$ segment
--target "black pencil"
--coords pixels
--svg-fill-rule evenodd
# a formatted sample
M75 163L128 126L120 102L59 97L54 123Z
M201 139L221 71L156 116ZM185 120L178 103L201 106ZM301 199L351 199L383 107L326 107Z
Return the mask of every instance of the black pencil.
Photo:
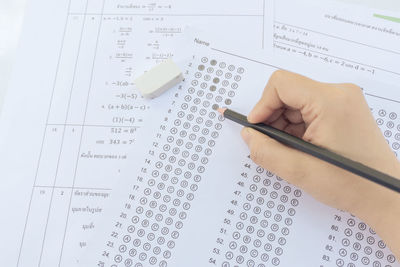
M369 180L390 189L400 193L400 180L374 169L360 163L347 158L333 152L310 143L268 125L262 124L255 124L249 123L246 116L225 108L219 108L218 110L224 117L240 124L246 127L252 128L286 145L301 151L322 160Z

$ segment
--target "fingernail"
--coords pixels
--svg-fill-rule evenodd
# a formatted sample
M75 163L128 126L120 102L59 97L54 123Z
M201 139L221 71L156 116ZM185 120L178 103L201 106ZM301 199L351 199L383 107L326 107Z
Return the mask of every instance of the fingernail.
M248 120L251 121L253 116L254 116L254 110L255 109L251 110L247 117Z
M257 106L255 106L250 112L247 117L248 121L252 123L255 123L256 122L255 119L257 117L257 113L259 113L258 110Z
M251 137L251 133L249 128L248 127L244 127L241 132L241 135L246 144L250 144L249 143Z

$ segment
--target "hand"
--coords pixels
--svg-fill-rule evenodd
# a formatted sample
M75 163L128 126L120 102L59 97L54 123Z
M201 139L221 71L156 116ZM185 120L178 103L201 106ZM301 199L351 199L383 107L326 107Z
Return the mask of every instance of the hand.
M329 150L393 176L400 177L400 164L388 145L376 123L365 100L361 89L353 84L330 84L318 82L297 74L284 71L276 71L271 77L261 98L248 116L248 120L252 123L265 123ZM316 158L286 146L250 128L243 128L242 137L249 147L253 161L278 175L307 192L318 200L333 207L350 212L366 222L379 233L400 260L400 231L398 225L400 218L400 195L392 191Z

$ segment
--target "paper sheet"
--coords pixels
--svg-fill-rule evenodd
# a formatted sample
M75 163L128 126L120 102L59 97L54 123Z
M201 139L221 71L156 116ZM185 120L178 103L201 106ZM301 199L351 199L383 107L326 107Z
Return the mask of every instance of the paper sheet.
M400 15L386 11L368 8L358 5L354 5L327 0L322 1L308 0L282 0L274 0L274 22L273 45L275 53L287 54L293 57L297 57L306 62L314 63L319 62L330 65L335 69L345 69L350 72L384 80L389 82L392 75L400 76L400 24L378 17L383 15L396 17Z
M103 213L104 205L109 199L114 184L121 179L129 179L135 164L130 161L131 155L135 153L136 131L145 123L144 118L151 108L151 103L144 102L132 85L133 78L147 67L175 54L179 48L173 45L188 25L205 30L214 38L250 48L261 48L264 41L265 24L264 1L193 1L182 0L166 1L132 1L62 0L57 1L33 0L29 5L19 53L19 57L1 120L0 140L1 144L0 155L2 178L0 189L0 213L4 219L0 230L1 242L0 262L5 266L74 266L79 258Z
M140 162L130 179L123 181L115 189L108 215L109 221L99 233L85 257L82 266L94 265L103 266L200 266L339 266L400 266L384 243L370 227L353 216L322 205L300 190L271 173L254 164L248 157L248 150L240 138L240 126L224 119L214 110L220 106L229 107L246 114L257 101L271 73L280 68L288 69L325 82L353 82L362 86L378 123L382 125L393 124L389 131L394 136L399 134L399 88L359 77L347 72L334 72L320 64L306 66L288 58L277 59L257 51L246 53L215 47L207 49L199 48L187 66L187 75L184 84L157 100L157 108L152 110L153 123L143 127L138 135L143 135L143 142L137 146L136 162ZM393 144L398 144L394 137L387 138Z
M0 212L4 217L0 231L2 238L0 261L6 266L74 266L88 245L103 214L103 210L110 197L114 184L130 180L137 166L132 158L136 153L137 133L152 109L165 106L142 101L133 87L132 81L138 72L176 53L175 40L180 37L186 26L190 25L207 32L211 39L246 49L268 48L272 41L268 25L270 1L245 2L241 1L175 1L165 2L137 1L90 1L68 0L57 1L35 0L30 3L20 47L18 62L2 115L0 126L0 159L3 167L2 172ZM379 108L380 98L373 98L369 101L377 101L378 105L373 105L374 111L381 116L377 122L383 126L394 150L399 147L396 126L391 123L397 115L396 104L386 104ZM397 98L385 92L376 95L391 99ZM324 76L320 73L315 78Z

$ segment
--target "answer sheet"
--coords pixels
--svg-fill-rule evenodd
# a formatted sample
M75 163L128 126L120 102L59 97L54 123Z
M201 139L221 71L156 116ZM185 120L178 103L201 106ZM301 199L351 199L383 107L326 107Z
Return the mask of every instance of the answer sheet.
M324 206L300 190L268 171L254 164L248 157L248 150L240 137L241 126L226 120L215 111L219 107L228 107L246 115L259 98L271 74L278 69L291 70L325 82L354 82L362 87L372 111L394 151L398 151L398 138L400 134L400 88L357 76L344 70L334 72L322 64L305 65L287 57L276 58L257 51L247 52L227 50L220 47L199 45L196 38L192 40L196 51L186 66L186 81L153 102L152 123L143 127L138 135L142 142L136 146L137 152L132 159L137 165L130 178L116 185L107 214L107 221L98 231L82 262L82 266L172 266L176 267L193 266L259 266L400 266L385 244L370 227L350 214Z
M264 23L267 18L264 8L268 1L200 1L176 0L172 1L46 0L32 0L29 4L17 62L13 79L2 114L0 129L1 194L0 211L4 219L0 230L1 242L0 262L5 266L75 266L103 214L104 204L108 201L114 184L131 177L135 164L129 159L136 151L136 132L144 123L145 114L151 111L151 102L144 102L133 87L133 79L147 68L175 54L181 48L174 45L175 41L181 37L186 27L191 26L207 32L212 38L249 48L262 48L267 30Z

